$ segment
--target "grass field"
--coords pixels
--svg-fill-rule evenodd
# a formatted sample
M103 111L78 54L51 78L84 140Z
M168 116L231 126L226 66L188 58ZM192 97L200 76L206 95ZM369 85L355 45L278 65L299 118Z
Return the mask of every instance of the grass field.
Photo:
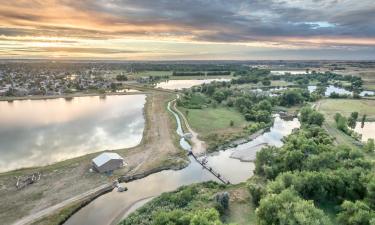
M349 116L351 112L357 111L359 114L359 118L361 118L363 114L367 114L367 120L375 120L375 101L371 100L366 100L344 99L324 99L318 103L317 108L320 112L324 114L326 120L323 126L329 133L331 136L335 137L335 139L338 144L345 145L349 146L353 148L358 148L358 142L351 137L347 135L343 132L337 129L336 124L334 120L334 116L336 113L340 113L345 116Z
M331 121L335 120L333 119L334 115L338 112L345 116L349 116L351 112L357 111L359 114L360 119L362 115L365 114L367 115L367 120L375 120L375 101L371 100L367 100L345 99L325 99L320 102L319 110L323 112L326 116L326 120Z
M193 129L202 134L205 134L218 131L219 130L233 130L242 129L247 123L241 113L238 112L232 109L227 108L223 107L214 108L210 108L200 109L183 109L183 111ZM230 121L234 121L234 125L230 126ZM188 110L188 113L185 111Z
M229 188L230 200L228 211L224 215L222 220L226 223L234 223L238 225L256 225L256 218L255 207L250 200L250 196L249 192L244 184L240 184L233 187Z
M213 108L212 106L208 108L200 109L193 109L179 108L185 115L189 122L189 123L194 130L199 133L200 138L208 144L209 150L216 146L236 137L242 133L244 127L249 124L244 118L242 114L237 111L236 110L224 107ZM231 121L233 121L233 126L230 125Z

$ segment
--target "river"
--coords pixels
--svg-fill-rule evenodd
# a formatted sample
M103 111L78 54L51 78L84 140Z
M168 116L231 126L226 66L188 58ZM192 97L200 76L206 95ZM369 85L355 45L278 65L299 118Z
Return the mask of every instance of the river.
M160 88L174 90L180 90L185 88L189 88L198 85L200 85L205 83L209 83L215 81L230 81L230 79L222 78L218 78L220 79L205 79L179 80L169 80L161 82L156 85L156 88Z
M116 149L136 146L141 141L144 128L143 108L145 103L145 95L114 95L103 98L97 96L89 97L76 97L69 99L62 98L41 100L19 100L11 102L0 101L0 172L26 167L40 166L91 153L108 149Z
M64 225L102 225L117 224L131 212L145 204L148 200L165 192L172 191L184 185L211 180L220 181L206 170L191 157L189 157L191 163L185 168L181 170L168 170L152 174L144 178L130 182L124 185L129 188L127 192L120 193L115 190L98 198L83 208L71 217ZM237 148L235 148L224 151L220 151L207 156L208 165L228 179L231 183L235 184L245 181L253 175L254 163L250 162L243 162L237 159L232 158L231 155ZM264 140L267 144L280 146L281 140L284 136L290 134L293 128L300 126L294 120L293 124L278 117L277 122L270 130L253 141ZM183 148L189 151L190 147L182 135L182 131L180 119L176 113L172 112L175 116L177 120L177 128L176 132L180 135ZM251 142L244 144L245 145L251 146ZM170 109L170 104L167 108Z

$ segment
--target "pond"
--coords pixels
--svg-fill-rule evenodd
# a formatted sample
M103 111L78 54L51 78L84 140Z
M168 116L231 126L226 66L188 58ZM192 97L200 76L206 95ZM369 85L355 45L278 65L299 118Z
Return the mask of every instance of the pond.
M271 74L276 75L284 75L290 73L288 74L294 75L303 74L307 74L305 70L273 70L272 69Z
M331 95L331 93L336 93L342 95L352 95L352 92L348 91L343 88L332 86L334 85L330 85L326 87L325 96L327 96L327 97ZM308 85L308 89L310 93L314 92L317 88L317 86L313 85L309 86Z
M275 115L274 123L270 130L259 136L252 141L244 144L239 145L232 149L227 150L231 152L231 157L234 158L239 159L243 161L254 161L256 157L256 153L265 145L279 147L283 145L282 138L292 133L293 129L300 127L300 123L297 118L288 121L288 120L281 119L279 115Z
M336 93L342 95L353 95L353 92L347 90L343 88L332 86L334 85L328 85L330 86L326 87L325 96L327 96L327 97L331 95L331 93ZM362 91L359 95L363 97L367 96L371 96L375 95L375 93L374 91L370 91L364 90L366 91ZM317 88L318 87L314 85L310 85L309 87L308 85L308 89L310 93L314 92Z
M367 96L374 96L375 94L375 92L373 91L362 91L360 94L360 96L364 97Z
M193 86L200 85L205 83L209 83L215 81L230 81L230 79L221 78L219 79L204 79L186 80L169 80L162 82L158 83L156 86L156 88L160 88L174 90L180 90L185 88L189 88Z
M165 192L172 191L184 185L212 180L220 182L210 173L206 170L191 157L189 157L191 163L184 169L176 171L172 170L168 170L152 174L142 179L137 180L124 184L129 188L127 192L120 193L115 190L98 198L83 208L71 217L64 225L86 224L91 225L96 225L117 224L131 212L140 207L153 197L157 196ZM255 168L253 162L243 162L237 159L230 157L237 149L235 148L224 151L220 151L206 156L207 164L224 177L234 184L245 181L252 176ZM294 119L291 123L286 122L276 115L275 124L270 131L260 136L255 140L245 144L241 147L248 150L248 154L252 154L253 141L257 143L261 140L271 145L282 146L281 139L292 131L292 129L299 126L298 120ZM182 132L178 115L173 113L176 117L178 126L177 133L181 136ZM182 147L189 150L191 146L185 146L189 144L181 139Z
M354 131L362 135L362 141L366 141L370 138L375 139L375 122L366 122L365 121L363 129L361 126L361 122L357 122Z
M115 95L102 98L97 96L91 97L76 97L69 99L62 98L41 100L23 100L10 102L0 101L0 110L1 114L0 121L0 171L6 171L24 167L40 166L94 152L110 149L116 149L135 146L141 141L144 127L143 109L145 102L145 95Z

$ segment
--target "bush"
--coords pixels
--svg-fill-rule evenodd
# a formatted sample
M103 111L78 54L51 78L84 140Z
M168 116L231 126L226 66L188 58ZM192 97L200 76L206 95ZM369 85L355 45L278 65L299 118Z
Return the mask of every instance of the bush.
M259 225L280 224L294 224L315 225L317 224L322 225L326 225L330 224L329 220L322 210L316 208L312 201L307 201L300 198L296 192L290 189L288 189L276 195L269 195L260 201L260 204L256 212L257 214L257 221Z
M341 206L342 210L338 215L338 221L343 225L370 225L370 220L374 218L375 218L375 213L368 205L361 201L352 202L350 201L344 201L342 205Z

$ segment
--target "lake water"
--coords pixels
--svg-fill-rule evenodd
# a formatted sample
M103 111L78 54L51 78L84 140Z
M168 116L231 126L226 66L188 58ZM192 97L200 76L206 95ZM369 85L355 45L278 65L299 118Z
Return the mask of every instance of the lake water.
M305 70L273 70L272 69L271 74L276 75L285 75L286 73L290 73L292 75L303 74L307 74Z
M356 126L354 130L356 132L360 134L362 134L362 141L366 141L370 138L375 139L375 122L365 122L363 128L361 128L361 122L357 122Z
M330 96L332 92L333 93L336 93L342 95L353 95L353 92L347 90L343 88L332 86L334 85L328 85L330 86L326 87L325 96ZM374 91L370 91L364 90L366 91L362 91L359 95L363 97L366 96L371 96L375 95L375 93ZM310 93L314 92L317 88L317 86L313 85L309 86L308 85L308 89Z
M235 148L228 150L232 152L231 157L245 161L254 161L256 157L256 154L261 148L256 147L259 146L261 147L266 144L272 146L280 147L283 145L282 138L292 133L293 129L300 127L300 123L297 118L288 121L288 120L281 119L279 115L275 115L274 123L270 130L262 135L256 138L252 141L244 144L239 145Z
M367 96L374 96L375 94L375 92L373 91L362 91L360 94L360 96L364 97Z
M144 127L143 109L145 101L145 95L119 95L102 98L97 96L91 97L76 97L72 99L66 99L62 98L42 100L27 100L8 102L4 101L0 102L0 171L6 171L23 167L40 166L94 152L110 149L116 149L135 146L141 141Z
M331 95L331 93L336 93L342 95L352 95L352 92L348 91L343 88L332 86L334 85L330 85L326 87L325 96L327 96L327 97ZM308 85L308 89L310 93L314 92L317 88L317 86L313 85L309 86Z
M184 185L212 180L220 182L210 173L206 170L191 157L189 157L191 163L186 168L177 171L167 170L150 175L142 179L137 180L124 184L129 188L127 192L120 193L115 190L98 198L83 208L71 217L64 225L108 225L117 224L132 211L146 203L152 197L158 196L164 192L172 191ZM207 165L211 167L232 183L236 184L245 181L252 176L255 168L253 162L241 162L240 160L232 158L231 155L236 149L223 150L207 156ZM281 139L290 132L294 128L299 126L299 122L295 119L290 123L284 123L281 118L276 117L275 124L270 131L258 137L255 141L261 140L271 145L282 146ZM182 132L178 116L176 117L178 126L176 131L181 136ZM252 142L244 144L251 155ZM181 146L186 149L190 149L189 146ZM186 141L180 141L180 142L186 143Z
M168 80L164 82L161 82L156 85L157 88L169 89L172 90L180 90L185 88L189 88L193 86L200 85L205 83L209 83L215 81L230 81L230 79L220 78L222 79L208 79L184 80Z

